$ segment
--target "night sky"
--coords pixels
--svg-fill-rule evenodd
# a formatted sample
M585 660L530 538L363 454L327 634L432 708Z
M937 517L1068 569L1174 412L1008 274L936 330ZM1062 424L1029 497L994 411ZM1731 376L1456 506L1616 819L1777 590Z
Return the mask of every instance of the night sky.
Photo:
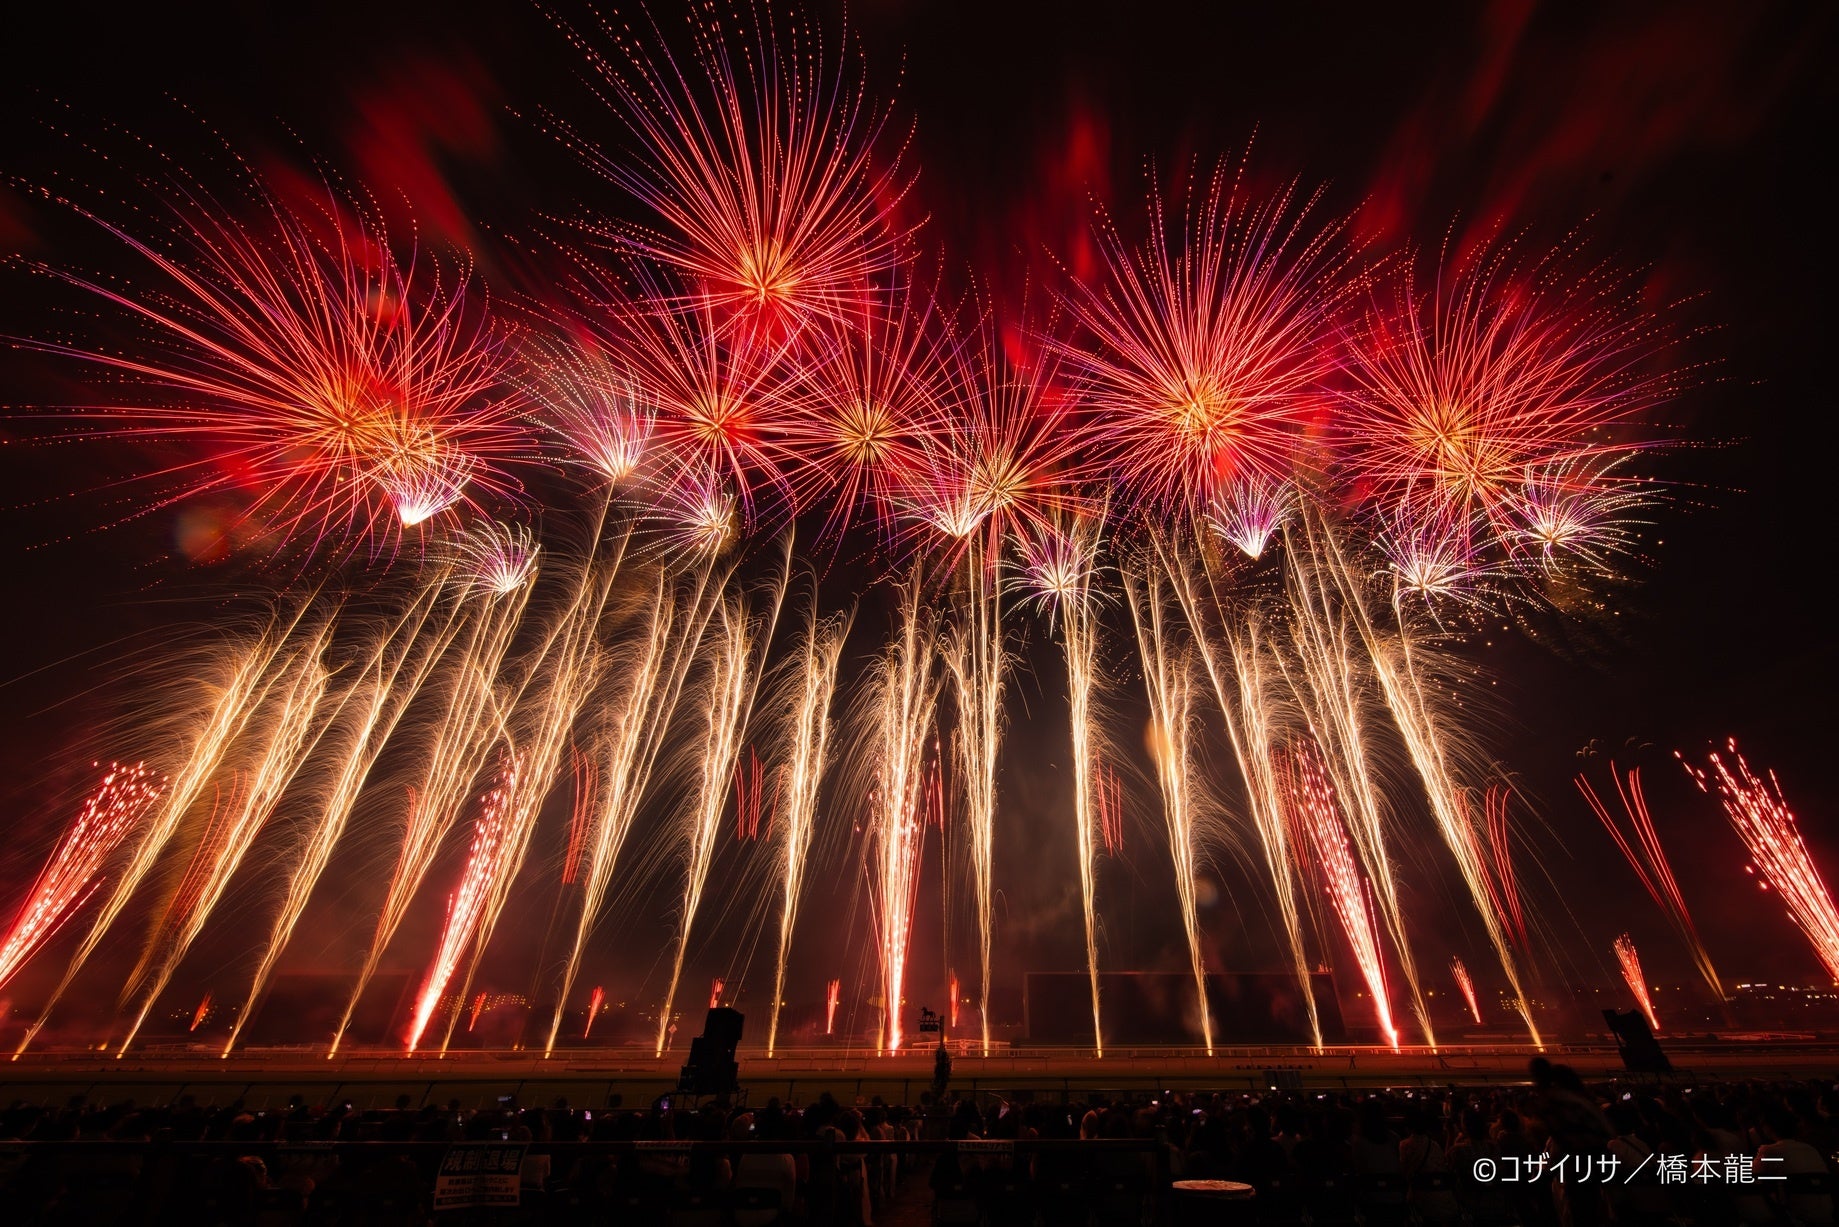
M867 58L871 93L895 97L897 126L913 123L923 244L1006 300L1053 286L1054 262L1088 259L1091 201L1135 218L1148 180L1250 149L1258 175L1327 184L1326 204L1380 251L1504 226L1536 250L1581 227L1588 251L1628 271L1648 303L1674 303L1675 360L1700 372L1663 422L1680 444L1653 462L1672 492L1608 618L1474 638L1465 651L1495 679L1487 736L1544 821L1527 824L1525 870L1554 939L1572 950L1552 973L1608 982L1610 937L1630 929L1656 979L1678 982L1690 966L1569 783L1579 768L1606 784L1608 756L1647 768L1653 804L1694 912L1726 979L1816 978L1817 963L1772 899L1756 892L1735 835L1671 760L1736 734L1751 763L1776 769L1817 856L1839 876L1839 814L1830 775L1839 671L1830 630L1833 214L1829 183L1839 53L1829 6L1715 3L1366 5L867 3L846 11ZM35 6L4 39L0 249L59 264L110 267L119 255L19 186L78 181L144 202L110 163L131 130L183 164L209 161L213 132L259 167L322 167L367 187L432 242L466 246L495 293L528 276L514 243L611 196L540 128L542 109L615 130L583 85L577 56L535 5L336 2L316 5ZM174 550L177 507L126 520L133 493L106 485L133 457L108 447L38 447L28 414L0 420L0 645L0 911L30 879L92 757L107 755L135 684L156 685L176 645L208 643L212 626L285 578L244 560L194 565ZM1047 850L1032 877L1001 868L1028 861L1065 808L1063 681L1035 631L1002 768L1015 815L998 846L1003 961L1063 971L1079 965L1075 884ZM1164 966L1179 945L1151 792L1142 788L1130 862L1108 867L1102 903L1119 963ZM0 267L0 333L36 336L68 327L69 302L15 266ZM1423 873L1412 902L1413 925L1480 964L1480 930L1435 873ZM9 352L0 357L0 402L73 400L81 371ZM867 924L846 883L814 898L806 917ZM650 972L650 918L619 928L622 964ZM1274 943L1259 937L1223 959L1277 964ZM1112 629L1118 676L1133 679L1122 620ZM856 573L843 561L825 588L842 599ZM841 4L814 9L829 33L844 27ZM717 937L704 960L718 971L729 955ZM879 645L879 625L852 646L859 657ZM241 959L228 945L198 961Z

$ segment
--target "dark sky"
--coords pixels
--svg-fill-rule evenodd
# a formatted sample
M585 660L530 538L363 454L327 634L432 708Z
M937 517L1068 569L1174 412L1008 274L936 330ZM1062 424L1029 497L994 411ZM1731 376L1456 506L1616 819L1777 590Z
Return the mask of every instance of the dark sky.
M1528 836L1582 927L1576 967L1602 968L1610 936L1627 927L1663 975L1687 967L1570 788L1588 744L1650 769L1653 798L1689 898L1728 977L1810 976L1815 967L1796 935L1741 873L1741 847L1669 760L1735 733L1754 762L1776 768L1818 853L1839 864L1839 796L1828 779L1839 673L1829 632L1832 299L1834 230L1828 182L1835 99L1833 19L1825 5L1451 3L1433 5L869 3L848 6L876 87L915 129L925 242L1005 291L1047 271L1049 250L1077 264L1093 198L1132 216L1146 173L1252 149L1259 173L1328 184L1328 202L1380 250L1500 223L1543 245L1582 224L1591 250L1628 268L1653 302L1677 301L1678 358L1706 372L1667 420L1688 443L1659 462L1676 493L1613 619L1470 649L1500 681L1493 739L1544 819ZM607 191L536 130L540 107L601 123L573 53L534 6L337 2L311 5L165 6L35 5L6 39L0 169L12 183L111 182L109 124L125 124L182 161L215 131L261 165L323 163L409 205L426 235L472 247L487 277L518 278L499 241ZM241 594L271 581L244 568L188 566L172 556L173 511L93 532L123 515L83 450L25 448L0 424L0 538L9 598L0 602L0 801L10 831L6 901L49 839L47 798L67 793L83 755L108 754L96 712L115 712L118 677L179 628L195 638ZM1024 688L1008 774L1010 792L1061 789L1048 765L1060 733L1051 653ZM7 250L80 266L108 260L67 223L10 186L0 191L0 236ZM1070 966L1063 891L1015 880L1008 898L1018 957ZM0 269L0 332L38 334L61 325L37 281ZM1162 866L1147 858L1108 885L1118 908L1159 907ZM11 357L6 401L65 376ZM823 4L823 24L840 29L841 5Z

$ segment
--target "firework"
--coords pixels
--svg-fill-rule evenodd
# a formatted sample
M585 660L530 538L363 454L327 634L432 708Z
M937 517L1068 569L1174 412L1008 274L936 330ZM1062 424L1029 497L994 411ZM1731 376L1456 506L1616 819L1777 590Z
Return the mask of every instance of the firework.
M1479 854L1463 791L1451 762L1448 730L1425 688L1413 646L1413 633L1401 607L1401 594L1395 588L1392 603L1394 631L1387 635L1375 624L1361 580L1352 573L1332 536L1325 535L1321 562L1330 568L1359 632L1386 707L1400 733L1431 810L1432 817L1447 848L1452 854L1515 997L1517 1008L1536 1047L1542 1045L1499 914L1490 893L1489 865Z
M981 565L993 569L999 563L1004 538L1024 532L1050 533L1058 520L1087 508L1078 484L1091 467L1086 441L1060 379L1060 362L1051 354L1026 352L1031 342L986 320L976 337L952 350L946 408L919 450L919 462L897 497L908 518L952 550L968 554L981 549Z
M647 455L657 416L656 404L629 367L600 342L590 339L574 344L559 343L540 335L532 338L526 358L532 369L527 388L541 419L564 443L564 457L616 488L631 478Z
M1096 231L1108 275L1101 283L1077 283L1066 303L1082 334L1059 350L1081 375L1100 446L1126 500L1138 507L1179 508L1199 518L1219 488L1276 491L1291 477L1296 438L1315 411L1318 386L1333 359L1326 335L1333 306L1352 287L1339 224L1317 222L1315 196L1301 193L1294 184L1262 200L1254 199L1238 171L1223 163L1185 200L1177 223L1159 190L1149 194L1147 242L1133 249L1110 218L1100 217Z
M226 660L215 702L201 720L183 764L160 801L141 826L131 854L37 1020L27 1030L15 1052L15 1060L42 1028L71 983L149 873L218 769L233 742L249 722L265 696L286 670L276 664L295 625L272 627Z
M1217 534L1252 559L1259 559L1270 542L1289 517L1295 498L1294 487L1288 482L1253 473L1235 478L1223 484L1207 505L1205 519Z
M212 1013L213 999L212 994L207 991L201 999L193 1014L188 1031L195 1032L208 1020Z
M1250 812L1272 885L1315 1047L1323 1046L1319 1018L1297 902L1275 759L1278 724L1277 697L1262 613L1257 610L1227 610L1208 575L1205 597L1188 558L1171 547L1157 547L1191 631L1198 655L1212 684L1232 750L1246 786ZM1210 620L1225 643L1223 654L1211 637ZM1209 620L1203 598L1214 614Z
M335 1056L359 1003L450 830L458 820L499 731L499 705L495 686L530 593L527 585L497 600L468 602L466 614L471 626L444 667L432 732L423 754L425 765L403 811L399 853L386 889L376 928L340 1022L333 1035L328 1056Z
M934 719L939 681L933 662L937 649L933 616L922 602L916 577L902 591L897 633L877 666L867 702L875 776L870 827L870 892L884 1008L881 1047L886 1052L899 1052L903 1042L901 1007L923 847L926 741Z
M1502 931L1515 939L1521 950L1530 950L1528 928L1512 859L1511 830L1508 814L1509 788L1494 782L1482 793L1481 818L1477 820L1471 790L1461 790L1453 798L1462 821L1458 834L1466 850L1464 859L1478 867L1485 897Z
M1620 462L1641 449L1643 420L1678 384L1674 377L1649 371L1658 346L1655 322L1629 307L1625 285L1603 269L1578 269L1562 249L1521 267L1509 245L1496 245L1423 278L1409 259L1396 268L1396 304L1372 313L1353 343L1340 417L1346 463L1378 506L1413 506L1430 520L1476 526L1477 535L1512 557L1530 546L1548 560L1560 551L1594 558L1614 549L1617 529L1597 535L1639 496L1639 484L1621 477ZM1555 551L1537 538L1543 530Z
M1097 951L1096 894L1096 854L1101 824L1096 744L1100 739L1099 720L1093 703L1097 660L1098 593L1093 585L1098 573L1096 528L1083 519L1045 536L1024 538L1025 588L1059 623L1063 633L1063 655L1067 666L1074 777L1074 824L1080 876L1087 961L1092 1003L1095 1055L1103 1055Z
M226 1040L226 1056L253 1015L263 992L346 828L373 765L460 625L452 615L436 620L442 580L438 578L419 594L404 617L379 635L357 677L341 699L335 719L349 709L351 714L332 750L338 768L324 792L314 797L316 814L305 823L305 835L245 1001Z
M604 675L607 658L599 643L600 622L631 538L626 534L608 560L583 559L568 605L557 614L512 698L505 735L516 757L516 786L509 789L503 852L487 862L497 875L487 881L485 895L470 917L476 928L471 944L462 944L469 957L463 997L498 922L529 847L538 816L560 770L570 733ZM447 985L430 981L430 990L439 995Z
M589 166L656 212L657 226L605 228L619 240L680 276L686 286L678 303L732 320L745 333L791 334L813 319L848 320L901 257L905 237L892 216L908 185L896 159L880 160L875 151L888 115L846 80L847 51L835 68L826 63L824 47L806 26L777 24L767 12L737 13L729 26L710 8L689 25L693 53L681 58L665 49L661 30L648 42L608 23L600 31L616 50L603 55L592 40L568 31L605 83L610 100L636 140L616 151L603 149L563 121L555 125Z
M1452 975L1475 1023L1480 1026L1483 1022L1474 984L1466 967L1460 958L1453 958L1451 964Z
M680 596L660 572L652 605L637 641L624 660L625 691L610 709L597 749L602 767L592 773L598 787L577 794L577 805L584 807L582 902L545 1051L553 1051L564 1009L596 923L600 920L612 874L644 798L691 661L714 607L703 595L711 589L706 569L694 593Z
M944 661L955 685L959 716L955 739L966 790L966 814L980 954L980 1016L983 1050L987 1056L990 1041L988 1015L993 928L994 860L997 760L1001 737L1004 681L1008 662L1000 611L1000 593L993 576L994 560L986 567L983 552L987 536L976 532L966 556L967 593L962 618L953 635Z
M1798 824L1772 771L1766 780L1757 776L1738 752L1734 738L1727 741L1729 764L1718 751L1709 755L1709 773L1680 760L1702 791L1717 797L1733 827L1743 841L1765 889L1773 889L1813 947L1829 976L1839 984L1839 911L1799 832Z
M167 233L146 239L78 208L144 262L151 275L145 283L106 284L48 267L44 271L119 308L144 331L144 344L128 352L28 340L26 346L79 359L122 376L123 400L69 414L84 436L185 441L200 453L156 475L162 502L224 490L251 491L241 517L277 545L392 534L433 517L477 489L507 493L514 488L503 468L526 448L516 400L501 391L504 357L491 325L469 300L467 269L443 268L426 252L400 261L386 233L358 207L330 192L310 215L296 212L252 182L254 221L241 220L202 189L179 190L166 203Z
M828 323L802 347L784 395L789 443L800 461L791 476L797 501L804 506L824 494L830 504L823 533L840 537L854 519L868 516L888 528L948 417L946 407L959 372L950 343L936 322L931 301L915 307L916 290L903 287L889 306L860 305L847 327Z
M311 748L310 738L330 677L322 658L331 633L329 624L297 652L274 699L257 718L258 751L226 802L217 807L203 830L177 892L123 991L124 1002L144 988L142 1003L117 1051L117 1057L126 1051L190 947L204 927L260 830L270 819Z
M1406 929L1390 852L1383 803L1369 756L1371 667L1365 656L1362 641L1333 582L1316 558L1317 524L1306 516L1294 536L1286 538L1290 565L1286 578L1288 606L1292 614L1292 652L1301 681L1293 677L1290 686L1342 806L1345 820L1412 999L1414 1013L1428 1045L1436 1047L1436 1039Z
M719 317L707 306L684 312L660 311L652 301L668 292L653 285L645 303L608 308L615 332L612 339L651 404L651 443L658 456L652 479L668 484L725 490L735 497L744 527L768 527L781 513L795 509L794 487L788 473L798 458L790 443L789 416L781 406L779 352L746 346L723 336Z
M831 705L842 648L850 627L850 619L819 621L814 604L808 619L792 684L787 686L789 761L776 814L782 896L774 987L765 1048L769 1057L774 1053L790 945L802 889L807 859L815 831L820 787L828 761Z
M786 541L785 568L761 615L751 615L743 596L722 602L708 657L708 671L703 690L703 733L697 762L699 777L694 799L683 820L685 883L678 919L678 939L657 1035L656 1054L661 1056L668 1041L671 1012L693 924L700 906L730 785L763 672L766 651L780 611L791 559L790 541Z
M602 987L596 986L591 993L586 1012L586 1018L582 1034L583 1040L587 1039L593 1024L602 1008L605 1000L605 994Z
M470 565L472 585L479 591L490 596L503 597L528 583L534 575L539 548L529 527L487 522L475 528L464 540L461 547L464 558Z
M1576 777L1575 783L1652 899L1666 915L1691 954L1696 968L1720 1003L1727 999L1706 947L1689 912L1647 805L1638 767L1622 775L1611 762L1610 772L1634 837L1632 843L1583 774Z
M1283 797L1288 818L1310 850L1327 897L1349 941L1364 980L1374 1000L1381 1032L1393 1049L1399 1048L1399 1034L1393 1023L1378 926L1370 895L1357 868L1344 828L1340 804L1311 744L1300 741L1286 754Z
M483 797L466 862L458 887L449 899L446 918L436 954L416 1003L407 1038L408 1052L414 1052L466 950L471 943L494 882L500 879L513 854L514 844L510 830L519 782L519 760L513 755L504 762L495 787ZM473 1011L474 1022L485 999L481 993Z
M1151 716L1152 750L1163 799L1163 812L1175 872L1177 896L1197 994L1200 1026L1207 1055L1213 1055L1213 1038L1200 936L1197 902L1199 864L1203 855L1201 810L1191 762L1193 712L1194 664L1190 654L1174 655L1164 627L1165 602L1155 568L1146 567L1140 578L1126 571L1124 581L1138 641Z
M112 762L81 806L25 896L0 949L0 988L57 932L100 884L102 873L115 851L131 836L166 789L164 779L150 772L142 762L129 765Z
M1625 981L1654 1032L1659 1033L1660 1027L1636 948L1629 934L1625 933L1614 939L1613 949Z
M835 1014L840 1001L840 980L833 978L828 983L826 992L825 1027L825 1035L833 1035Z

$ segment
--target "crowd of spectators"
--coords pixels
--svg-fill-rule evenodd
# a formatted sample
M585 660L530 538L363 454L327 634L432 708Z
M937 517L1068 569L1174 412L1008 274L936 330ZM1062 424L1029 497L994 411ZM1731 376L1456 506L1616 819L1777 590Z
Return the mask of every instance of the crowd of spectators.
M658 1222L681 1226L794 1223L867 1227L878 1222L1132 1224L1184 1213L1172 1181L1229 1181L1252 1188L1233 1221L1558 1227L1835 1223L1827 1166L1839 1149L1839 1085L1824 1082L1583 1084L1565 1068L1537 1062L1525 1085L1378 1091L1169 1094L1123 1097L924 1096L918 1105L842 1104L827 1094L806 1105L619 1108L417 1105L404 1096L389 1110L294 1101L271 1111L236 1102L14 1104L0 1111L0 1218L8 1222L183 1222L193 1227L225 1223L424 1223L435 1218L432 1197L443 1155L456 1143L509 1143L520 1148L519 1206L492 1219ZM822 1143L888 1143L855 1151ZM947 1141L1017 1145L938 1146Z

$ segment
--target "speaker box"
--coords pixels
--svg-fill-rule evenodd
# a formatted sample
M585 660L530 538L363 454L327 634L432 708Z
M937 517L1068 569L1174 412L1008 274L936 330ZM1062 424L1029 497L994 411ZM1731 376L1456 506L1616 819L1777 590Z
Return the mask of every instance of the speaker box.
M706 1016L702 1035L718 1049L725 1049L731 1058L741 1041L743 1032L744 1016L740 1011L727 1007L716 1007L709 1010Z
M1613 1009L1603 1009L1603 1015L1615 1038L1620 1056L1626 1069L1632 1072L1664 1074L1673 1072L1671 1064L1651 1030L1645 1017L1638 1011L1619 1012Z
M739 1091L736 1051L742 1035L744 1017L739 1011L725 1007L711 1008L706 1017L703 1034L692 1039L687 1063L680 1070L679 1092L696 1095L732 1095Z

